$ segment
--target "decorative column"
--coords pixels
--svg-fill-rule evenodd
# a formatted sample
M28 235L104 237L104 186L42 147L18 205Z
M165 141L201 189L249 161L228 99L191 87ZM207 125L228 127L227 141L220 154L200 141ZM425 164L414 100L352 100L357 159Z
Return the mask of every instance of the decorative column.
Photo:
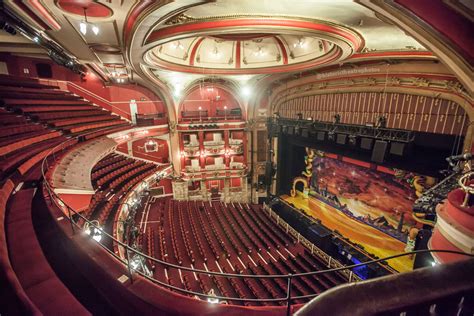
M474 254L474 207L469 203L473 201L465 201L466 193L463 189L459 188L448 194L448 197L444 204L440 204L437 208L437 222L430 240L428 244L429 249L450 250L460 251L467 253ZM468 258L465 256L447 253L432 253L433 258L440 263L445 263L455 261L464 260Z

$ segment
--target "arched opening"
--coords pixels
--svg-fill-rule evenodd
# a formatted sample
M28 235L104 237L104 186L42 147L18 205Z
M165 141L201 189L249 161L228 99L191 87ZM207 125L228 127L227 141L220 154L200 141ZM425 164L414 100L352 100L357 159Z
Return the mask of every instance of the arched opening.
M206 122L229 121L236 121L245 119L244 109L241 107L239 102L233 94L226 89L219 85L208 84L206 85L199 85L192 89L180 104L178 114L178 118L180 122Z

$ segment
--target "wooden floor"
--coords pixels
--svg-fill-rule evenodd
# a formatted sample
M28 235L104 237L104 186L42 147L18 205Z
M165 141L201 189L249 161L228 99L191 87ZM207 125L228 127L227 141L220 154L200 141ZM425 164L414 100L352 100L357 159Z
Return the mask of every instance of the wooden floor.
M323 225L332 230L338 230L343 236L348 238L353 242L363 246L366 251L381 258L397 254L404 252L405 244L398 240L370 226L357 221L349 217L340 211L314 198L305 199L300 192L297 192L297 197L293 197L283 194L282 199L293 204L298 208L304 210L313 217L321 220ZM413 259L407 257L395 258L387 262L395 269L400 272L411 271L413 266Z

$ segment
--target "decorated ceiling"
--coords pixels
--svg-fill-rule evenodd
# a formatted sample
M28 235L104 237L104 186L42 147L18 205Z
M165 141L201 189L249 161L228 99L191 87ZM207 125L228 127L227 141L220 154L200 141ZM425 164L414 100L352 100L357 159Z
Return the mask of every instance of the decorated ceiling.
M351 1L347 0L220 0L214 1L182 0L173 2L144 0L129 1L111 0L7 0L3 3L9 10L38 30L46 37L57 42L70 54L106 81L112 83L139 83L155 91L167 102L177 106L186 91L202 81L214 80L227 83L234 90L279 78L334 65L341 65L362 60L391 60L411 58L437 58L420 41L409 35L383 5L376 6L372 0ZM46 52L19 36L7 38L1 33L1 38L6 44L0 49L22 55L35 56L45 56ZM394 7L398 1L387 1Z

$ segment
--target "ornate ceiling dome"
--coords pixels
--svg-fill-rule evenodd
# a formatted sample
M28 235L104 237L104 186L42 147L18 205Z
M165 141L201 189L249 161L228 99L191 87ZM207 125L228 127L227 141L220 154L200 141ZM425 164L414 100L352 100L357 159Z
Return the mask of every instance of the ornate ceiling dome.
M297 64L313 65L336 59L341 52L335 44L327 40L312 36L259 34L237 34L233 35L226 35L194 37L171 41L157 46L148 52L147 58L150 63L172 70L199 72L205 69L211 69L215 71L224 71L233 73L255 71L261 72L266 71L272 72L285 70Z
M224 75L229 74L265 74L283 72L299 71L325 64L336 63L347 58L364 47L364 41L359 33L350 28L325 21L307 19L248 17L235 17L231 19L197 19L186 17L188 23L176 23L172 20L148 33L145 43L148 49L144 55L144 61L151 67L178 72L216 74ZM181 22L182 18L178 15L177 19Z

